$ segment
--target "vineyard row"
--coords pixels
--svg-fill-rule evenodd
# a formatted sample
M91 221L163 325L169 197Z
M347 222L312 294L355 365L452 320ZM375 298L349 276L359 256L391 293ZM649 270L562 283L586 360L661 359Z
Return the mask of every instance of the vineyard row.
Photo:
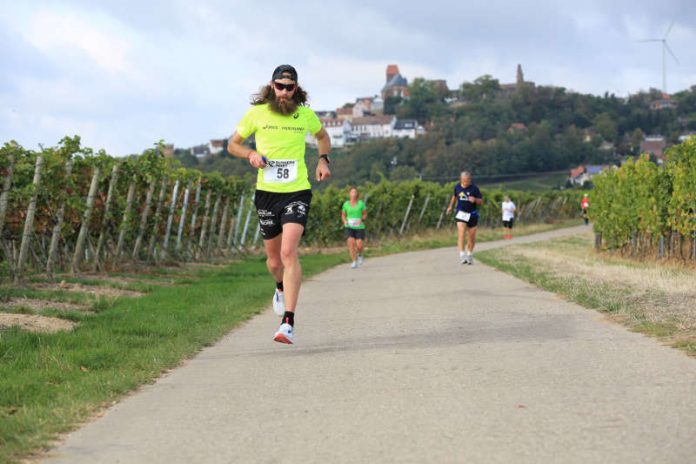
M32 151L10 142L0 149L0 178L2 185L0 196L0 272L20 282L28 273L45 272L50 276L58 272L106 271L117 269L129 264L147 262L154 263L199 260L228 256L259 242L258 219L254 210L252 185L242 179L182 168L176 161L162 157L161 146L146 151L140 156L117 158L81 146L78 136L64 138L57 146ZM445 208L453 187L415 180L398 183L385 181L360 187L369 208L369 236L403 235L411 231L451 224L451 218L445 217ZM315 244L335 243L342 238L340 208L347 195L346 190L331 186L314 194L305 241ZM576 192L557 192L547 194L511 193L518 206L518 221L532 223L577 216L579 198ZM503 191L484 191L486 201L482 208L482 226L499 225Z

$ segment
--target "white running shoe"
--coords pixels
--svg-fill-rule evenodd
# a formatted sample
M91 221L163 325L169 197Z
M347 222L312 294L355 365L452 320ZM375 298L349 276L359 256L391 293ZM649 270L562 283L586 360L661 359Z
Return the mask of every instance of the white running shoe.
M282 323L277 331L274 336L274 341L281 343L288 344L293 344L293 328L290 324Z
M358 268L358 263L357 261L353 261L351 265L351 269L355 269Z
M460 257L460 263L463 264L467 264L468 260L467 261L467 256L465 254L461 254Z
M279 317L283 316L285 312L284 293L276 289L274 294L273 301L273 310Z
M472 265L474 264L473 254L469 254L467 257L467 264Z
M362 255L359 255L357 259L357 262L358 266L362 266L364 262L364 259Z

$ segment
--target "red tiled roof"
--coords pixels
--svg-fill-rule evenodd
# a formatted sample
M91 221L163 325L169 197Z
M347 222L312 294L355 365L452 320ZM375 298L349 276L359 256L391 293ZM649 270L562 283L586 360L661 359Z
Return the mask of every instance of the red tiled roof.
M577 177L585 172L585 167L582 165L570 170L570 177L573 178Z
M353 118L352 122L354 126L359 125L380 125L389 124L394 119L394 115L383 115L379 116L370 116Z

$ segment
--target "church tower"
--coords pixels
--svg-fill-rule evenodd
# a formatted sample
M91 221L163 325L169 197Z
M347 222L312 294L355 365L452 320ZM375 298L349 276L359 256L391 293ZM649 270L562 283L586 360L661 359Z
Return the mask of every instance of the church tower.
M518 64L517 68L516 77L516 82L517 86L521 86L524 82L524 77L521 65L522 64Z
M387 66L386 73L386 83L389 83L392 79L392 78L400 73L398 65L394 64L391 64Z

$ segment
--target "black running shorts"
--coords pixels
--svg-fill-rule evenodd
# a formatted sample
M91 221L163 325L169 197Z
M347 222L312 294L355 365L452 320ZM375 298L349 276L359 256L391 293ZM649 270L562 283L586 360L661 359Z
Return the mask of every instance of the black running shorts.
M354 229L346 226L345 231L345 237L348 238L352 238L360 240L364 240L365 238L365 229Z
M254 199L255 205L259 219L261 235L266 240L272 239L282 233L282 225L288 223L296 223L306 227L312 196L311 190L304 190L296 192L284 193L276 193L257 190Z
M466 224L468 228L469 227L472 228L477 227L479 218L479 217L477 213L475 214L471 214L468 221L461 220L456 218L456 222L460 222Z
M514 218L510 218L512 219L506 221L502 221L503 223L503 227L506 228L512 228L514 224Z

